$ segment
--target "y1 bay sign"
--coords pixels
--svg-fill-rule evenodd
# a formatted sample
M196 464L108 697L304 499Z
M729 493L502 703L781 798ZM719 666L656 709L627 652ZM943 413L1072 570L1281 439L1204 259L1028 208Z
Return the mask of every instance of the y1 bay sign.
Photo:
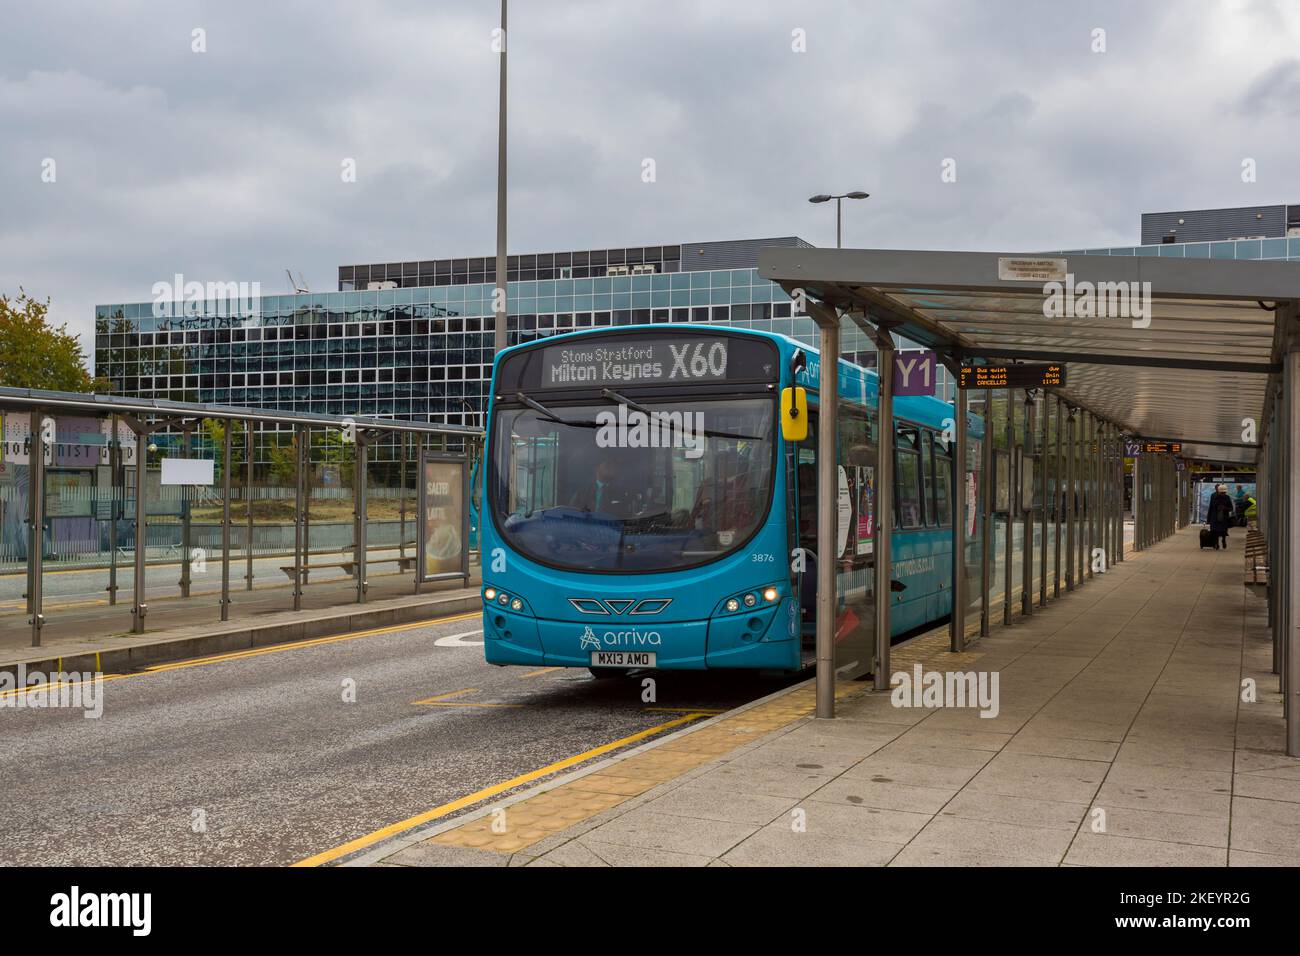
M932 350L896 352L894 356L893 383L893 393L898 396L933 396L935 392L936 355Z

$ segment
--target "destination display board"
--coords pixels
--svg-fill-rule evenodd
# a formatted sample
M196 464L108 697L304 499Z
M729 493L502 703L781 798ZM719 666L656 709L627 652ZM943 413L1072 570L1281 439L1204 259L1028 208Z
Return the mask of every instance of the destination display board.
M1180 454L1182 450L1182 444L1179 442L1157 441L1147 441L1143 440L1141 444L1141 452L1144 454Z
M631 333L583 337L516 353L503 361L498 378L498 392L515 390L594 389L657 385L683 386L741 382L770 382L778 380L777 353L774 345L764 340L734 335L680 332L656 336Z
M1029 364L961 365L959 383L961 388L1021 388L1060 387L1065 385L1066 375L1064 364L1056 363Z

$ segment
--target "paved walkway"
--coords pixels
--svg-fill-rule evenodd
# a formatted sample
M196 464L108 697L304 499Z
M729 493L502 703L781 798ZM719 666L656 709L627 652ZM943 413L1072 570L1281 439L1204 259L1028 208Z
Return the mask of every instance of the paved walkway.
M903 708L857 684L841 687L838 720L812 720L810 684L697 725L454 821L402 838L352 862L394 865L1300 865L1300 761L1283 756L1283 726L1262 590L1243 586L1242 533L1234 534L1228 552L1199 551L1193 526L983 640L962 655L949 655L941 632L896 649L894 667L997 673L1000 711L987 719L973 709ZM1241 701L1246 678L1257 686L1256 702Z

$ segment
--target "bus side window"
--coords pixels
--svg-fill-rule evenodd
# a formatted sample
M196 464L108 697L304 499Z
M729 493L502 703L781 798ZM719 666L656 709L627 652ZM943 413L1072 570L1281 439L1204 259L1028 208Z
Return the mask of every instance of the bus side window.
M918 432L922 440L920 460L922 480L922 497L926 512L926 524L934 527L937 523L937 513L934 506L933 439L933 433L927 428Z
M950 526L952 518L951 503L952 462L951 457L951 448L938 436L934 436L933 448L934 462L934 502L933 507L937 525L943 527Z
M920 452L920 436L917 427L896 423L895 458L895 505L899 528L908 529L922 527L925 519L923 507Z

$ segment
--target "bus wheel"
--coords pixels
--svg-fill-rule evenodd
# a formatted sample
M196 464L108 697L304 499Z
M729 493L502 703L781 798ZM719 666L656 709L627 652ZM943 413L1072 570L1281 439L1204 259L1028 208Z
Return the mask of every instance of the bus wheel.
M622 669L602 667L598 668L592 667L587 668L595 679L610 679L621 678L627 676L627 671Z

